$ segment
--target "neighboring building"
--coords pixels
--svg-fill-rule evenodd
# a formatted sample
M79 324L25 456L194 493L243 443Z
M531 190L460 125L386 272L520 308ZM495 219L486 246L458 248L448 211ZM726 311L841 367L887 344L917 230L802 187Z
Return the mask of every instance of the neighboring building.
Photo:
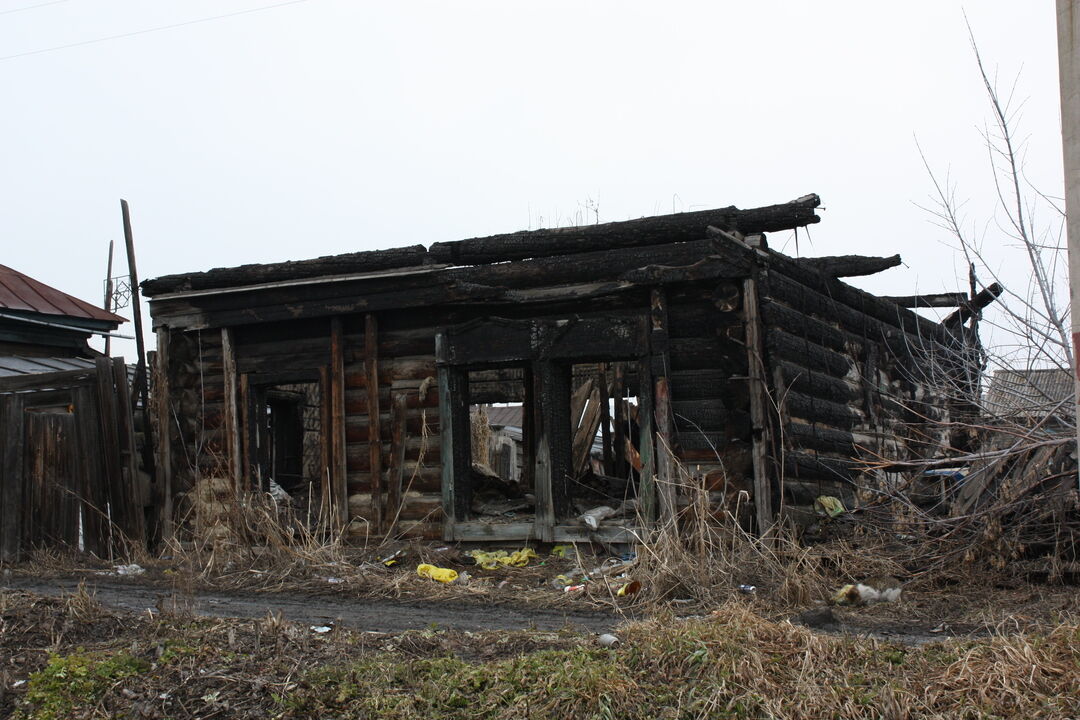
M320 485L307 490L333 520L368 538L394 533L454 540L624 540L634 537L633 522L669 518L685 502L678 484L688 473L719 505L732 485L750 488L758 529L770 527L780 503L810 505L819 494L851 498L861 485L881 481L858 458L926 456L945 446L946 425L914 429L919 444L908 446L912 426L948 420L950 409L934 384L934 363L958 373L964 334L838 280L896 266L901 258L850 257L795 259L767 248L764 234L818 223L816 195L751 211L727 208L589 226L536 231L283 263L251 265L169 276L143 282L158 338L158 382L163 486L171 496L190 491L198 477L226 476L242 487L265 487L275 468L274 447L300 444L299 430L273 421L281 388L309 384L322 407L317 427L306 427L320 436ZM499 482L474 472L470 450L470 407L521 403L520 493L536 505L500 519L474 513L473 496L501 492ZM612 471L587 488L584 472L597 421L571 426L575 379L596 372L597 413L617 397L602 454ZM609 522L590 532L577 518L580 506L608 505L633 494L638 517Z
M45 358L92 358L100 354L88 346L90 335L114 332L125 319L38 281L9 267L0 265L0 357ZM32 370L32 364L24 364L25 369ZM13 366L14 373L22 372ZM63 367L51 369L71 369Z
M1051 415L1064 422L1075 417L1074 380L1069 370L1060 368L1041 368L1024 370L1004 369L994 371L983 400L983 410L995 419L1015 421L1027 424L1038 422Z

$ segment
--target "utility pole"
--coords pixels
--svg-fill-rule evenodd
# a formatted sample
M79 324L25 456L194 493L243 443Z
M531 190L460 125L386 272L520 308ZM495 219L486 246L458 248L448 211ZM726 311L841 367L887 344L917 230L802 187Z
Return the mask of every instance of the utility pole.
M104 295L104 309L108 312L112 312L111 306L113 293L112 270L114 242L110 240L109 245L106 277ZM110 356L110 335L106 334L104 341L104 356Z
M1074 365L1073 370L1077 404L1076 418L1080 419L1080 322L1080 0L1056 0L1059 61L1059 79L1060 87L1066 209L1066 227L1069 261L1071 323Z

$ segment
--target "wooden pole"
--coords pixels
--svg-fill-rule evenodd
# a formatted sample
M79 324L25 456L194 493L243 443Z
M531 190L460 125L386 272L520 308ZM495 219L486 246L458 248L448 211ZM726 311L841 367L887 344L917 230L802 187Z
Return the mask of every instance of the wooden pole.
M745 317L746 346L748 359L750 405L752 429L752 451L754 502L759 535L763 536L771 529L774 519L772 508L771 486L768 469L768 455L771 436L767 414L768 403L764 363L764 336L760 313L756 278L750 277L743 282L743 302Z
M378 340L377 317L369 312L365 317L365 334L364 345L368 402L368 432L370 475L370 484L372 507L372 530L377 533L382 532L383 506L382 469L382 449L380 415L377 344Z
M147 418L149 414L148 379L141 310L141 297L139 289L133 235L131 225L129 205L126 200L120 199L126 246L136 342L138 356L132 396L132 410L135 410L137 403L141 401ZM154 464L152 429L148 421L145 425L145 440L143 450L144 466L148 472L153 472Z
M111 305L113 292L112 275L113 254L114 248L114 240L109 240L107 267L103 308L108 312L112 311ZM110 335L106 334L104 341L104 356L110 356L111 339Z

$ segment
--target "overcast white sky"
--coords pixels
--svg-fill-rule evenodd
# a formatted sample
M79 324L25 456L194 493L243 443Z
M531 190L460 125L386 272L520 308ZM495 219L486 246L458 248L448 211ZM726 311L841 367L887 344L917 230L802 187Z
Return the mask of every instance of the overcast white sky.
M798 249L803 254L902 254L907 265L859 284L885 295L961 289L962 265L922 209L932 188L915 145L916 135L933 167L957 181L968 220L981 231L994 218L994 196L978 129L990 118L958 1L920 0L904 3L838 2L365 2L313 0L99 42L91 41L275 4L270 0L0 0L0 262L100 305L108 240L123 241L118 198L131 202L141 277L476 236L581 221L595 202L602 221L729 205L751 208L817 192L827 210ZM1049 0L979 0L965 6L985 58L1009 87L1016 78L1029 178L1048 194L1061 195L1061 157L1054 4ZM1004 275L1025 271L1002 249Z

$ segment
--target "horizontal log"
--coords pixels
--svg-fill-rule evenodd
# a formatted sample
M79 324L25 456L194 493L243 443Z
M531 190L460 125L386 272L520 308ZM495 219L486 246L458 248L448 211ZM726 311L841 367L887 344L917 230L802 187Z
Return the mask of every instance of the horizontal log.
M799 258L795 261L803 267L831 277L865 276L875 274L900 265L902 261L899 254L887 257L865 256L858 255L828 256L809 258Z
M796 422L786 424L784 431L784 438L790 448L815 450L838 454L842 456L851 456L856 452L854 435L849 431L812 424Z
M732 207L584 226L528 231L450 242L435 243L429 250L435 261L465 264L490 263L583 252L609 248L626 248L658 243L696 240L704 237L709 226L738 231L744 234L792 229L821 221L813 210L821 204L817 195L809 195L789 203L745 210Z
M761 304L762 315L767 326L777 328L831 350L847 354L854 353L861 353L867 341L863 338L839 328L832 324L806 314L798 309L770 299L762 299Z
M423 244L405 247L328 256L299 261L245 265L229 268L216 268L208 271L168 275L143 281L140 286L145 296L151 297L167 293L239 286L303 279L331 275L341 275L385 270L426 264L431 261Z
M794 390L814 397L841 403L847 403L862 397L861 388L855 383L849 380L834 377L824 373L814 371L792 362L781 361L773 364L773 368L779 368L782 374L785 390Z
M863 422L863 413L847 404L803 394L789 388L783 395L784 408L790 417L802 419L806 421L823 423L842 430L848 430Z
M851 482L859 473L858 466L853 460L820 454L814 454L805 452L787 451L784 455L785 480L820 480L836 482Z
M906 296L882 296L883 299L906 308L928 308L957 307L963 305L967 300L967 294L959 292L950 292L946 293L928 294Z
M852 367L852 360L847 356L825 348L813 342L776 328L769 328L765 335L765 345L771 359L775 358L798 362L811 370L820 371L838 378L845 378Z

